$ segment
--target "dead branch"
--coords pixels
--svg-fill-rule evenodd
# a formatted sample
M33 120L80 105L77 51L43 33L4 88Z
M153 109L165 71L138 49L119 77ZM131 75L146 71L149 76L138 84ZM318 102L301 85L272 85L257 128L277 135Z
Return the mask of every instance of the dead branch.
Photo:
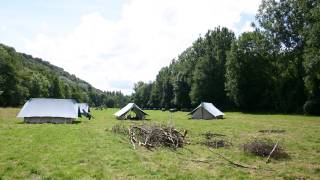
M278 145L279 139L274 146L271 152L269 153L266 163L269 163L270 162L270 158L272 154L275 150Z
M134 133L133 135L134 131L133 133L130 128L128 129L131 143L133 145L133 149L137 148L135 146L136 139L135 141L134 137Z
M248 166L249 165L244 165L239 163L233 162L233 161L218 153L213 151L213 150L209 148L210 151L216 154L231 164L237 167L245 168L250 169L255 169L255 170L259 168Z

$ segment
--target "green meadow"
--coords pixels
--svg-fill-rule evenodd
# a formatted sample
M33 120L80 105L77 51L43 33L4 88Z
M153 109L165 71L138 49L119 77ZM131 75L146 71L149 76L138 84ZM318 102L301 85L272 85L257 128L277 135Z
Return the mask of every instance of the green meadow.
M216 121L202 120L191 120L186 112L177 112L172 114L172 120L170 120L170 112L154 111L146 111L150 115L147 120L142 122L132 121L119 121L112 115L118 109L93 110L94 119L90 121L84 118L80 118L73 124L24 124L21 119L15 117L19 110L15 108L0 108L0 179L222 179L320 179L320 117L293 115L278 115L248 114L237 112L226 112L225 119ZM121 123L127 125L134 123L156 123L171 123L179 130L188 130L187 138L190 144L175 151L170 149L161 148L150 151L141 146L134 150L127 137L111 132L111 128L116 124ZM245 154L242 148L242 144L253 138L264 136L280 141L280 144L291 157L287 159L271 160L270 164L265 164L266 158ZM213 150L236 162L258 168L259 169L249 169L237 167L232 165L207 148L199 143L203 138L202 133L207 131L224 134L234 143L230 148L221 148ZM257 132L264 129L281 129L287 132L278 134L265 134Z

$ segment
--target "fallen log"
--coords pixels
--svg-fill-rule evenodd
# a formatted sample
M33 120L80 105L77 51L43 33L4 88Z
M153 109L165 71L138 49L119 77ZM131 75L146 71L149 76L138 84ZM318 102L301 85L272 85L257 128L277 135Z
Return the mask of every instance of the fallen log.
M233 165L237 167L245 168L249 169L253 169L257 170L259 168L255 167L254 167L246 165L241 164L233 161L218 153L213 151L213 150L209 148L210 151L216 154L220 157L228 162Z

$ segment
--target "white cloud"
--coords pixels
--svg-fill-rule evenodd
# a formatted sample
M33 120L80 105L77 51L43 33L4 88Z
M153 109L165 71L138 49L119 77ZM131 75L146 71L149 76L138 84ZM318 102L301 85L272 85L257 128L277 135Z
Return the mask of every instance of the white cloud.
M6 31L7 29L7 27L3 25L1 26L0 27L0 31Z
M244 25L241 29L240 31L243 32L247 32L255 30L254 29L251 25L252 22L248 21L246 21Z
M131 0L123 5L120 18L116 21L111 21L103 17L99 12L83 15L79 24L74 30L64 35L57 37L52 37L44 32L27 41L25 50L32 55L40 57L53 63L89 82L96 87L105 90L120 90L126 93L130 93L134 82L141 80L145 81L154 80L156 75L160 68L168 65L170 61L190 45L200 34L204 34L208 29L212 29L218 25L230 28L237 33L248 29L239 30L234 27L236 23L240 21L241 13L251 14L255 14L261 0L197 0L193 1L181 0ZM44 29L47 29L49 25L45 24ZM123 82L129 84L124 86Z

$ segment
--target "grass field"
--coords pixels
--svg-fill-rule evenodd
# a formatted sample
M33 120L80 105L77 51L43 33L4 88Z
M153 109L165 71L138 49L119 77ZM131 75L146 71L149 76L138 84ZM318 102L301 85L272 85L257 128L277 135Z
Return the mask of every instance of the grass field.
M225 119L214 121L203 120L199 121L189 119L186 112L177 112L173 114L173 123L179 130L189 129L188 137L191 144L175 151L163 148L150 151L140 147L134 150L128 139L118 134L114 134L110 130L112 126L118 123L128 124L137 122L123 121L118 121L112 115L117 109L111 109L100 111L93 110L94 120L79 119L76 124L23 124L21 120L15 117L19 109L8 108L0 110L0 179L222 179L264 179L268 178L291 179L320 179L320 117L313 117L294 115L270 115L248 114L234 112L226 113ZM283 160L273 160L268 164L264 163L266 159L245 154L240 146L249 139L258 136L266 136L276 139L280 139L281 144L292 158ZM259 170L241 168L232 166L202 145L197 143L202 139L201 134L207 131L225 134L232 140L233 146L228 149L224 148L214 150L235 161L260 168ZM152 111L147 111L150 115L147 123L157 122L168 123L170 112ZM263 129L282 129L287 131L281 134L262 134L257 131Z

